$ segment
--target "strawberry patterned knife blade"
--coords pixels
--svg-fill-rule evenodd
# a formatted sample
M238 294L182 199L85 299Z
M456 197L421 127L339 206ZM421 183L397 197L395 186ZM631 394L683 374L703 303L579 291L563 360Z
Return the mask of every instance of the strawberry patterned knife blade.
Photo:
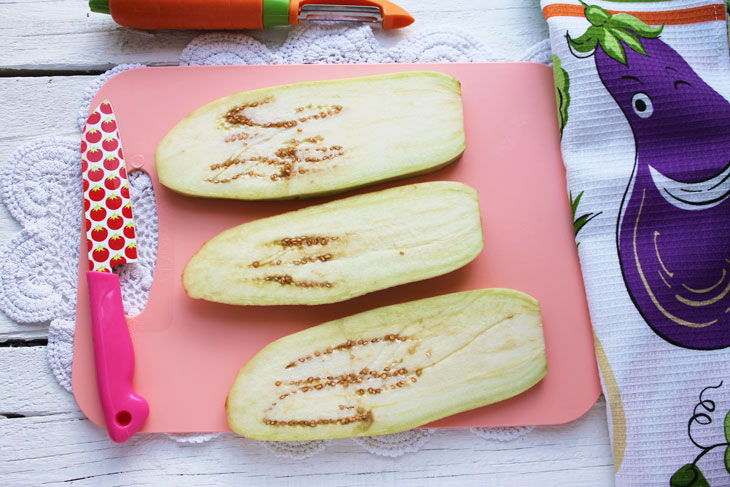
M89 264L87 278L90 302L95 367L100 400L109 436L116 442L124 442L141 428L150 412L146 401L133 390L134 352L124 313L118 276L111 271L115 265L137 261L136 239L128 181L119 132L111 103L107 99L92 111L83 130L81 149L85 223Z

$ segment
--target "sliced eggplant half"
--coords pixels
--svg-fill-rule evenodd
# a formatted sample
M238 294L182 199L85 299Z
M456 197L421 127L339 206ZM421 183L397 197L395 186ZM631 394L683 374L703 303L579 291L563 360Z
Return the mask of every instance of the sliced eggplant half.
M188 296L223 303L245 305L311 305L337 302L389 287L442 275L463 266L475 258L484 246L477 191L458 182L431 182L398 187L343 199L243 224L223 232L204 244L186 265L183 275L183 284Z
M237 433L258 440L306 440L387 434L407 430L450 415L506 399L525 391L541 380L547 371L541 316L538 302L528 295L510 289L482 289L451 294L380 308L319 325L277 340L260 351L240 370L228 395L226 407L229 426Z
M233 94L206 104L183 119L160 142L156 154L157 171L161 183L173 190L190 195L242 199L278 199L329 194L382 181L433 171L454 161L464 150L465 142L460 83L450 76L438 72L415 71L373 76L291 84Z

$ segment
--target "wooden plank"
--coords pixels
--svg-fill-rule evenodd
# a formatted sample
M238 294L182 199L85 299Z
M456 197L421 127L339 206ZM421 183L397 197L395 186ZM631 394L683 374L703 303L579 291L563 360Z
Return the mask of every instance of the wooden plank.
M534 486L553 485L584 487L588 485L613 485L613 470L607 436L604 407L598 405L583 418L570 425L554 428L538 428L521 439L509 442L489 441L477 438L466 430L447 430L436 433L420 451L395 458L375 456L366 452L351 440L337 440L330 442L325 451L304 461L278 457L256 443L229 433L203 444L177 444L160 435L136 436L123 445L112 444L103 431L73 412L52 415L0 420L0 447L5 453L0 472L7 485L26 485L31 479L34 485L62 485L73 482L76 486L114 485L121 486L144 485L254 485L346 485L351 486L396 485L400 487L421 487L425 485L448 485L469 486L502 485Z
M15 151L26 142L44 140L51 136L80 138L80 131L77 126L77 117L85 89L95 76L65 76L43 77L16 77L0 78L0 91L3 95L3 101L0 105L0 120L3 128L0 134L0 161L4 164ZM0 232L0 238L5 237Z
M15 415L32 416L45 416L53 414L79 412L74 398L57 383L50 370L46 356L46 347L42 346L35 347L0 347L0 361L3 365L0 369L0 390L3 394L0 398L0 414L10 413Z
M66 72L76 70L105 70L122 63L142 63L152 65L169 65L178 63L180 53L190 40L201 33L196 31L144 31L119 27L108 15L89 12L87 2L78 0L26 0L22 1L2 0L0 4L3 12L0 16L0 70L61 70ZM442 0L399 0L398 4L410 12L417 20L412 27L399 31L384 31L375 27L376 36L388 45L426 29L437 27L469 32L483 43L487 49L501 57L512 58L517 57L536 42L547 38L547 28L538 5L534 0L462 0L458 2L446 2ZM288 28L281 28L255 34L264 40L274 42L283 40Z
M0 56L0 70L14 69L51 70L73 71L78 70L104 70L121 63L142 63L154 65L176 64L181 50L198 32L148 32L123 28L114 23L109 15L90 13L87 2L75 0L25 0L21 2L8 1L2 4L3 13L0 17L0 45L4 46Z
M47 339L48 335L49 323L21 324L17 324L6 316L5 314L0 312L0 343L4 343L10 341L26 341L43 339Z

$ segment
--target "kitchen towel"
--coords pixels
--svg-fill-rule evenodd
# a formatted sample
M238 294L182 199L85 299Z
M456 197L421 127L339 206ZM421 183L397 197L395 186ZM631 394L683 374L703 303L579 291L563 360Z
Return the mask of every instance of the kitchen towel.
M730 266L730 69L725 4L721 0L611 1L542 0L542 10L550 28L562 149L573 210L577 244L585 281L604 393L608 402L617 486L730 486Z

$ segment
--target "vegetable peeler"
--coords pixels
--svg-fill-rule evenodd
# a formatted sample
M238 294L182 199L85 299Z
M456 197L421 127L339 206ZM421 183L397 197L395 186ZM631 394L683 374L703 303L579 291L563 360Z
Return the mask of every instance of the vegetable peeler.
M90 11L110 14L115 22L123 26L144 29L203 29L207 30L260 29L282 25L294 25L302 21L343 21L380 23L384 29L400 28L409 25L414 21L413 17L400 7L387 0L89 0Z

